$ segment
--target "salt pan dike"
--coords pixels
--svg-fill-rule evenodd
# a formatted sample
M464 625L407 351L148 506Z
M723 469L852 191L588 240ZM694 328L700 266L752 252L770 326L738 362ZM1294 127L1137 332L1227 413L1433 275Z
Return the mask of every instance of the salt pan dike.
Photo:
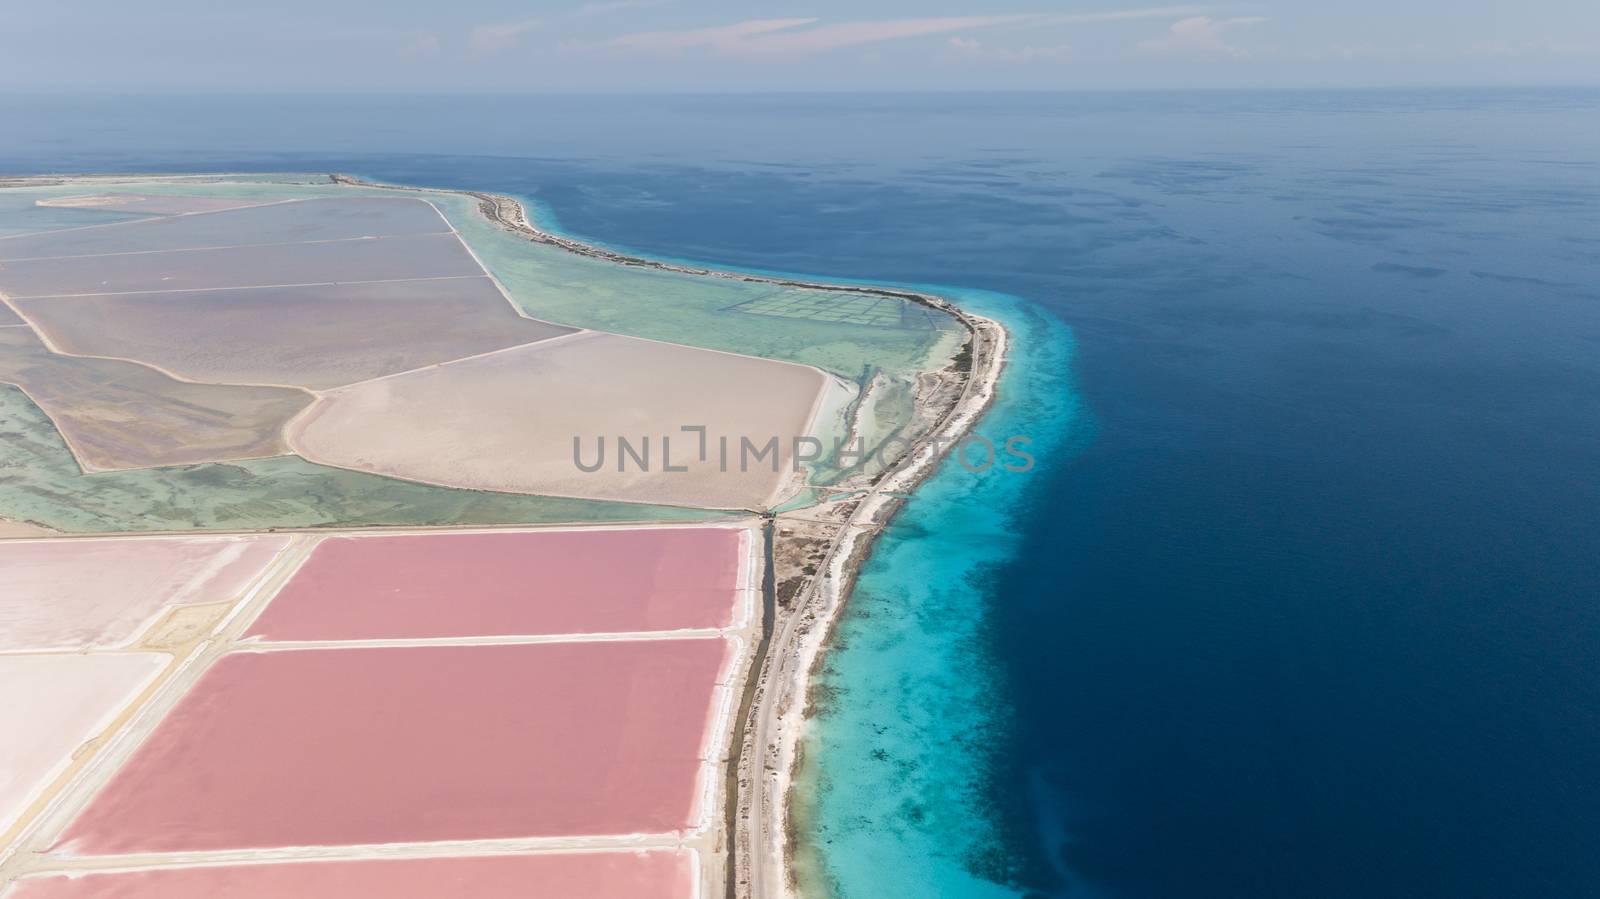
M21 881L6 899L212 899L221 895L235 899L430 899L469 897L476 899L526 899L533 896L572 899L695 899L697 879L693 854L684 851L656 850L481 857L309 862L178 868L69 876L53 875Z
M16 672L26 686L45 677L60 688L40 693L64 710L24 746L0 742L0 754L26 760L44 785L6 799L31 806L0 851L0 882L7 897L304 896L513 895L704 897L725 871L727 846L717 822L728 799L722 769L732 737L734 700L750 666L760 562L749 527L717 526L34 540L0 543L11 579L32 597L61 599L59 614L108 622L72 638L88 655L33 645L0 654L0 665L54 667ZM77 579L64 574L72 564L102 566L97 577ZM62 645L54 629L34 625L34 644ZM69 688L88 698L68 703Z

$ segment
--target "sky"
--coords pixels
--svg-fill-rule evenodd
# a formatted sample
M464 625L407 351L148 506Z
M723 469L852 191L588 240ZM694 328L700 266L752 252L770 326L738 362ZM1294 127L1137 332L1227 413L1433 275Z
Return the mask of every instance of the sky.
M1399 85L1600 84L1600 0L1258 0L1164 4L1131 0L449 0L277 0L270 4L221 3L214 0L0 0L0 90L19 91L551 92L1248 88Z

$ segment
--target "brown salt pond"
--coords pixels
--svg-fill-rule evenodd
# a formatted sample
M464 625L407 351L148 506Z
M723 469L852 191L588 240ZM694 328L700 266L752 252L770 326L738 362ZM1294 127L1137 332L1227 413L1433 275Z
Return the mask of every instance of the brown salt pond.
M108 194L104 195L51 198L36 201L38 206L155 215L177 215L219 211L261 205L264 201L225 197L161 195Z
M180 381L145 366L118 360L64 356L48 352L29 328L0 328L0 381L17 385L50 417L66 441L80 467L86 471L122 470L283 455L287 449L280 435L285 423L312 401L307 393L292 388L223 386Z
M722 638L648 641L235 652L222 658L180 702L66 830L53 851L77 854L160 852L675 832L698 826L702 814L700 792L715 686L725 675L731 647Z
M8 899L255 899L450 899L526 899L531 896L558 899L692 899L696 876L693 854L685 851L650 851L307 862L177 868L84 875L35 877L22 881Z
M284 384L323 389L570 333L572 329L521 317L487 276L470 278L379 283L130 294L14 301L60 352L136 359L191 380L240 384Z
M0 264L0 292L16 298L250 287L381 280L481 276L484 272L453 233L386 237L379 239L133 253L7 261Z
M0 541L0 650L55 649L82 649L122 645L139 633L169 605L221 602L236 599L290 541L288 537L182 537Z
M634 529L330 538L323 541L252 626L250 635L273 640L310 641L598 633L727 627L732 622L747 557L748 531L732 528L638 528Z
M346 197L298 200L209 213L115 223L0 238L0 261L136 252L353 239L377 236L436 234L451 231L448 224L432 205L419 199L386 197Z
M290 447L310 461L448 486L599 499L624 500L718 508L765 508L793 478L795 438L810 434L823 391L833 382L811 367L596 332L585 333L326 392L285 431ZM596 471L582 471L575 456L575 442L590 464L602 439L610 449ZM624 460L617 449L618 437L641 449L644 465ZM775 446L764 459L739 458L742 439L756 448ZM698 454L698 437L682 428L704 427L709 452ZM672 439L670 459L663 438Z

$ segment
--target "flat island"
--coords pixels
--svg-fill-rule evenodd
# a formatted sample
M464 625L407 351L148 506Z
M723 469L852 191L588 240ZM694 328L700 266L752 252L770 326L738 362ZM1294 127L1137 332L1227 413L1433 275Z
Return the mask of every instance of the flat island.
M15 726L0 738L0 894L7 898L364 896L773 897L807 891L788 865L787 804L811 675L874 536L992 402L1006 351L1005 330L930 293L711 270L631 256L543 231L512 197L294 174L0 179L0 608L0 690Z

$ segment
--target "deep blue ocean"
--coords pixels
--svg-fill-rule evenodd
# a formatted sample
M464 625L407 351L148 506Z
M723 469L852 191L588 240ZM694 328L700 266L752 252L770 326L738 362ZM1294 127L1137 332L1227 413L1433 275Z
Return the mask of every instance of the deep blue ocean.
M520 193L572 234L652 254L747 268L940 286L1005 320L1019 341L1003 400L983 430L1036 436L1039 468L1024 476L976 478L948 469L912 502L871 561L824 677L830 696L808 742L811 792L799 838L837 894L855 897L1600 897L1600 90L1550 90L903 96L158 98L0 96L0 170L337 169L395 181Z

